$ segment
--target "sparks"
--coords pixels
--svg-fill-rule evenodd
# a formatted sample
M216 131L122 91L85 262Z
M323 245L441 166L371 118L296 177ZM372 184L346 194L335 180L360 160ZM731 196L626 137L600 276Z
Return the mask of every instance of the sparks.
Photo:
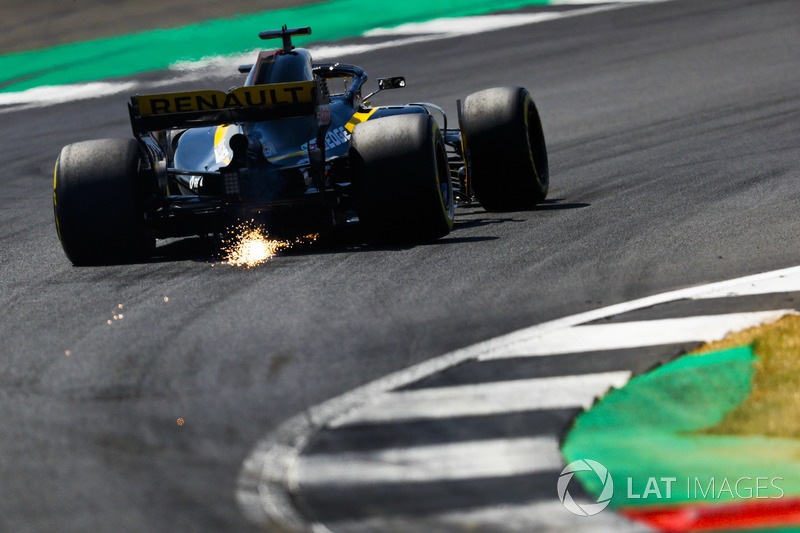
M225 262L230 265L239 267L250 268L266 262L273 257L280 251L286 249L303 242L312 242L317 239L317 235L312 235L296 239L292 241L272 239L263 228L251 221L250 223L243 223L233 230L231 238L223 240L223 250L225 254Z

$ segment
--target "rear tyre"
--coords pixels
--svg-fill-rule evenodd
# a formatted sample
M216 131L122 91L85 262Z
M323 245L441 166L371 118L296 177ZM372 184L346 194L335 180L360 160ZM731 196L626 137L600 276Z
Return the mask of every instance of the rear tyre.
M440 129L431 115L419 113L390 116L372 120L357 125L352 134L350 158L358 191L359 217L370 241L395 241L428 242L448 234L453 227L454 211L454 199L445 146Z
M139 143L132 139L105 139L76 143L64 147L56 163L54 178L54 210L56 227L64 252L74 265L112 264L145 260L151 257L155 244L154 232L146 225L143 203L147 191L138 177L143 155Z
M521 87L503 87L484 90L470 95L463 102L461 125L468 164L468 180L477 199L487 211L507 211L531 208L546 198L549 186L549 170L546 146L540 118L536 107L528 91Z

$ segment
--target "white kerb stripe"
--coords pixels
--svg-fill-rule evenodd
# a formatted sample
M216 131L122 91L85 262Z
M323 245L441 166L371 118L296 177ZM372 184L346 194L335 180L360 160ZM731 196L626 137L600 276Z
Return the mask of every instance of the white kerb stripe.
M631 371L617 371L591 374L517 380L393 392L382 395L373 403L348 413L333 422L332 426L424 419L439 419L456 417L496 415L534 410L565 408L586 408L612 387L621 387L630 379Z
M772 278L758 279L715 289L709 292L697 295L692 299L723 298L721 297L741 296L765 294L800 291L800 272L788 272L783 275L777 276Z
M601 3L600 0L550 0L550 5L573 5L596 4ZM665 0L608 0L609 3L621 4L655 3L661 2Z
M346 531L350 533L373 533L381 531L422 532L434 531L477 532L508 532L513 531L531 533L535 531L548 532L593 533L652 533L651 529L643 525L634 524L616 513L608 511L588 518L571 514L556 497L554 490L553 499L517 504L507 504L485 507L461 509L440 513L411 516L407 514L372 517L363 519L326 522L326 526L333 532Z
M554 436L516 439L495 439L452 444L446 444L386 449L361 453L350 453L330 455L309 455L298 458L297 469L299 485L328 484L405 483L443 481L513 476L562 469L563 464L557 440Z
M391 28L378 28L367 31L363 36L368 37L386 37L435 34L453 35L458 34L469 34L485 32L525 25L539 23L564 17L562 12L542 12L525 14L471 16L454 18L441 18L423 22L407 23Z
M536 356L643 347L690 342L708 342L724 338L729 333L775 321L788 314L796 313L793 309L692 317L580 326L560 329L482 354L479 359L485 360L532 356Z

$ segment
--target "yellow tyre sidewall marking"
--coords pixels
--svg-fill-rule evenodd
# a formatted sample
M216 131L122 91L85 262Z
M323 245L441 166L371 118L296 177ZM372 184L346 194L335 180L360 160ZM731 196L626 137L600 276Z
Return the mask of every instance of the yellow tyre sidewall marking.
M53 189L53 195L54 215L57 231L60 240L61 238L61 232L57 209L58 207L56 191L57 189L57 180L59 165L60 158L58 158L56 162L54 170Z

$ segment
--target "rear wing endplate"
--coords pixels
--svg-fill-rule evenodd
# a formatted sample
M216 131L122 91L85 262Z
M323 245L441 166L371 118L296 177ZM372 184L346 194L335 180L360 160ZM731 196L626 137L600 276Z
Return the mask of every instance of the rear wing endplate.
M328 105L330 100L323 80L247 86L233 89L228 92L209 90L132 96L128 106L134 135L139 136L155 131L247 122L267 121L288 118L312 116L318 113L317 107Z

